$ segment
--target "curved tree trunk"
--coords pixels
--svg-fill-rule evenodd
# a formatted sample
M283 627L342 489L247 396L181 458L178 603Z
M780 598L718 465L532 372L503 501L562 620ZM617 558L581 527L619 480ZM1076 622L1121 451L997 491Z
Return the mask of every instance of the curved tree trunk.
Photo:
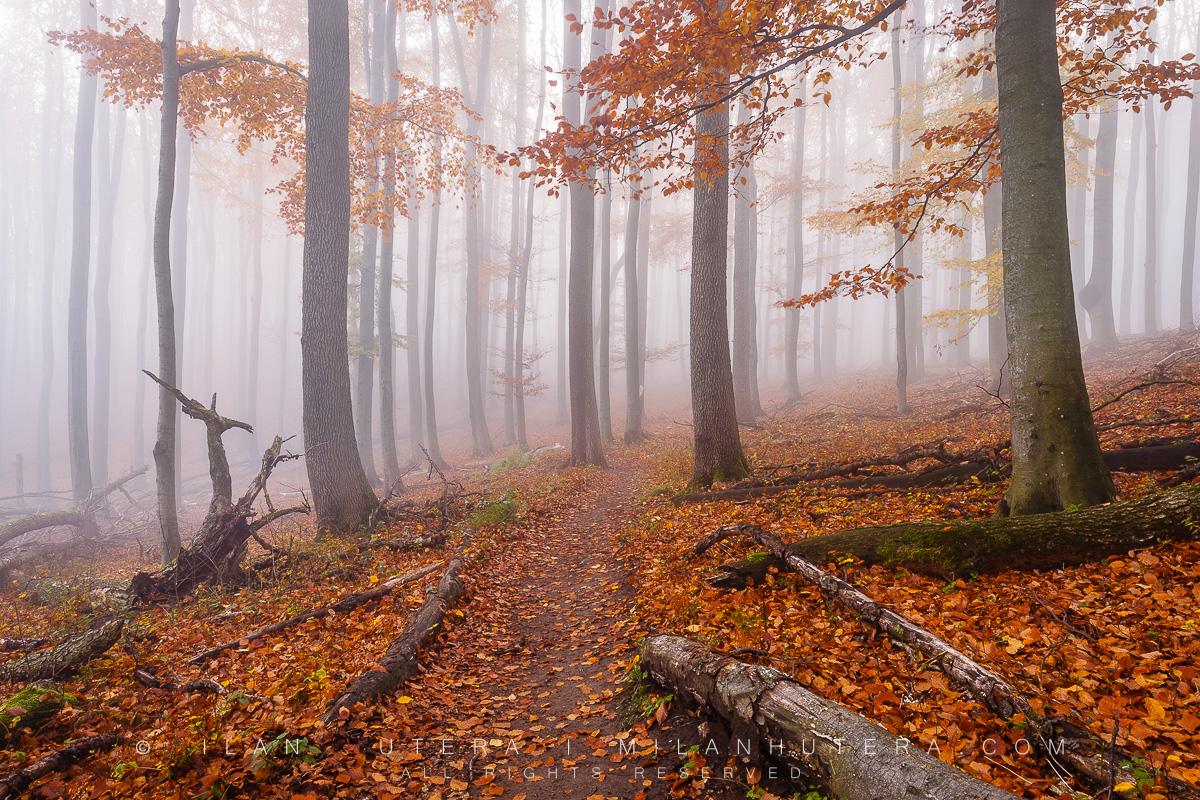
M1111 501L1116 494L1102 456L1090 409L1083 372L1072 287L1066 205L1065 164L1062 116L1063 92L1059 77L1054 5L1037 0L998 0L996 43L999 99L999 130L1005 190L1003 198L1003 269L1012 388L1011 405L1013 476L1007 495L1007 512L1016 515L1056 511L1071 506L1089 506Z
M310 68L305 116L307 181L303 262L302 369L303 421L307 469L319 527L326 529L349 530L365 525L377 501L363 469L356 445L351 398L347 333L347 283L350 220L349 149L349 19L347 0L308 0Z

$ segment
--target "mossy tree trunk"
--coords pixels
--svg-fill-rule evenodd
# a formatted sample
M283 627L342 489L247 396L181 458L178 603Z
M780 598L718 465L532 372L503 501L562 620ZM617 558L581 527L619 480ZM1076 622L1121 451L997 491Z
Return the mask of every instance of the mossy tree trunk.
M1035 514L1109 502L1116 496L1112 480L1103 462L1084 380L1072 286L1067 218L1062 104L1063 92L1059 76L1054 4L1038 0L998 0L996 40L1002 173L1004 178L1002 245L1011 386L1011 418L1013 474L1007 497L1007 512L1013 515Z

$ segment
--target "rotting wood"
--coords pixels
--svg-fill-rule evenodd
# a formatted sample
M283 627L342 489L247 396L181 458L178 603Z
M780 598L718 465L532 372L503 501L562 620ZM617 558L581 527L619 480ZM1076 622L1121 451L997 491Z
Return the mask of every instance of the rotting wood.
M41 757L28 766L15 770L0 780L0 800L14 800L24 794L34 782L54 772L62 772L98 752L108 750L124 740L124 736L119 734L101 734L81 739L61 749Z

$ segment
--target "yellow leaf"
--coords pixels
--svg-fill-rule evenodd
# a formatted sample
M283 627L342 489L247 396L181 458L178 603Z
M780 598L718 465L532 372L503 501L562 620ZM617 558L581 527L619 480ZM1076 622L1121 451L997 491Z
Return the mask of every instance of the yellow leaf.
M1166 712L1161 703L1152 697L1145 698L1145 705L1150 714L1151 719L1161 720L1166 718Z
M1117 784L1113 787L1114 791L1123 792L1131 790L1135 788L1134 784L1130 782L1126 781Z
M406 696L401 696L397 698L397 702L401 704L406 704L412 702L413 698Z
M369 578L370 583L374 584L379 582L379 578L378 576L373 574Z
M1024 643L1020 640L1010 636L1006 636L1005 638L1007 642L1006 652L1010 654L1015 654L1024 647Z

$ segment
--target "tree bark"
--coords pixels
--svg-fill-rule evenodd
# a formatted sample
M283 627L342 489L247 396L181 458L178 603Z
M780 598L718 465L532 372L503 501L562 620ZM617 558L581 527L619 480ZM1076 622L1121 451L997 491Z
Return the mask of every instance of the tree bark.
M435 365L433 340L435 330L438 241L440 229L440 185L435 185L431 204L427 250L426 302L423 340L424 368L423 383L426 432L427 456L436 465L441 466L445 463L440 452L436 416L436 395L433 382ZM431 41L431 70L433 87L440 87L440 40L436 7L431 7L429 20ZM439 174L441 170L440 156L435 155Z
M1062 117L1063 92L1058 72L1055 7L1040 0L998 0L996 43L999 101L999 130L1005 190L1003 198L1003 266L1012 391L1011 400L1013 475L1007 495L1007 512L1014 515L1033 514L1110 502L1116 493L1103 460L1090 409L1082 365L1072 287L1066 205L1065 164Z
M75 672L86 663L104 653L116 643L122 633L124 621L117 619L75 637L49 650L33 653L6 664L0 670L0 682L24 682L57 679Z
M597 403L601 438L605 443L614 440L611 416L611 389L610 385L611 371L610 365L612 266L611 249L612 226L611 222L612 212L611 171L605 170L603 181L605 190L600 200L599 285L599 306L597 362Z
M689 331L691 355L691 394L693 417L694 461L692 484L706 489L715 481L737 480L748 475L749 467L741 446L730 353L727 308L727 269L729 186L728 162L729 110L727 105L722 104L697 112L694 123L697 139L694 170L692 256Z
M752 161L735 172L734 224L733 287L732 376L737 417L740 422L751 423L763 413L755 402L755 385L757 376L753 367L753 356L755 329L753 316L755 297L753 281L754 263L754 239L758 236L754 225L753 204L758 201ZM741 113L744 122L749 111L743 109Z
M1136 234L1134 225L1130 224L1124 231L1123 242L1123 264L1119 304L1118 329L1120 334L1130 334L1131 328L1133 279L1135 271L1135 246ZM1142 133L1144 123L1143 116L1139 113L1133 113L1129 173L1125 188L1125 219L1131 222L1136 219L1141 165Z
M1145 119L1145 170L1146 174L1145 263L1143 288L1144 332L1148 334L1156 333L1159 329L1157 275L1158 263L1158 171L1155 159L1157 147L1155 120L1155 99L1148 98L1144 109Z
M791 173L792 186L789 225L790 225L789 292L790 298L799 298L803 293L804 253L804 191L803 186L804 166L805 126L808 106L802 102L796 109L796 114ZM799 308L787 308L785 312L785 341L784 345L785 379L789 405L798 402L801 397L798 375L800 312ZM802 77L797 94L803 99L808 91L806 77Z
M109 750L125 739L122 734L101 734L83 738L61 749L43 756L29 766L14 771L0 780L0 800L14 800L23 795L34 782L51 773L64 771L96 752Z
M624 247L625 274L624 283L625 342L626 360L626 419L623 440L628 444L644 440L644 367L641 345L645 335L640 325L640 290L641 272L649 266L638 262L641 204L641 181L635 178L630 185L630 197L627 208Z
M85 499L93 484L89 451L87 350L89 277L90 269L93 137L97 96L97 78L81 69L74 143L72 193L72 242L67 321L67 375L68 435L73 497L78 501ZM96 8L90 0L80 0L81 25L86 29L96 29L98 25Z
M310 66L305 114L306 152L305 230L303 264L302 367L303 421L307 469L319 528L348 531L365 525L377 500L366 477L356 444L351 400L347 332L347 284L350 218L349 113L349 18L347 0L308 0Z
M907 389L909 366L908 360L909 352L907 337L908 330L906 292L905 287L895 289L896 359L896 401L897 415L906 415L910 412ZM902 22L902 11L891 30L891 46L893 82L892 170L894 175L899 176L902 154L901 123L903 113L902 86L902 67L900 55L900 30ZM897 271L906 270L905 234L898 226L894 231L893 240Z
M179 0L167 0L163 24L162 61L163 84L157 195L154 215L153 254L159 352L158 372L164 383L173 386L178 384L174 295L172 281L170 236L175 183L180 71L177 55L177 41L180 13ZM177 433L176 399L164 388L159 391L157 427L153 454L156 470L156 494L160 536L160 561L165 567L179 555L181 544L179 537L176 469Z
M605 464L595 380L593 337L594 205L593 187L594 168L589 168L586 179L572 182L569 187L570 213L570 241L568 307L569 322L568 359L572 455L568 463L575 465ZM581 34L571 31L572 19L581 19L581 0L565 0L564 35L564 66L569 74L577 74L581 66L582 51ZM578 127L583 121L580 93L568 82L564 87L563 102L567 124Z
M1079 299L1088 315L1092 340L1104 345L1116 345L1117 335L1113 304L1113 263L1114 189L1119 117L1114 109L1108 108L1100 113L1096 145L1096 174L1093 198L1093 250L1091 271L1087 283L1079 293Z
M752 735L761 753L761 743L767 743L767 754L789 766L789 778L815 783L831 796L851 800L873 800L884 797L924 798L935 800L1011 800L1015 796L970 776L917 748L900 745L901 738L838 704L813 693L772 668L745 664L701 644L679 636L659 635L645 638L640 649L643 666L658 683L714 712L729 724L737 736ZM863 746L869 742L879 748Z
M401 478L396 441L394 377L395 361L393 342L393 265L396 233L394 209L395 197L395 160L389 152L385 169L383 200L386 218L380 255L378 289L378 335L377 339L380 407L379 418L383 472L386 485L389 489ZM395 4L388 2L386 6L383 39L383 47L386 57L386 102L390 104L398 100L399 88L396 76L399 66L396 44L397 10ZM416 340L409 342L410 348L416 348ZM414 285L408 291L417 292ZM419 418L416 427L420 427Z

